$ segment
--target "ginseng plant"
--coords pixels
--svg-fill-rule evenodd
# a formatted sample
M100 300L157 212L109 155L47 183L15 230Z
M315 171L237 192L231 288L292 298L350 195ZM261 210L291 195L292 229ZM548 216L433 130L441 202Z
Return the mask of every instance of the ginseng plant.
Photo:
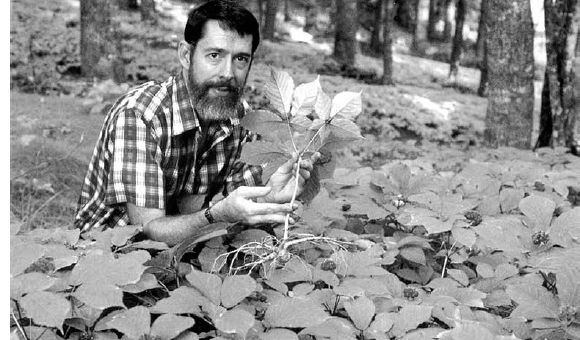
M322 160L314 164L313 175L306 183L301 198L307 204L318 192L320 179L333 176L333 152L361 138L360 129L353 121L362 109L361 92L339 92L332 100L321 88L320 77L311 82L301 84L295 87L293 79L288 73L271 69L271 76L265 84L265 93L270 105L270 110L250 110L241 121L242 127L259 136L259 140L245 144L240 158L245 164L262 166L262 181L265 182L284 163L296 156L296 179L299 175L299 162L317 152L321 152ZM235 267L231 260L230 273L245 269L251 271L258 266L268 264L272 267L287 262L292 256L291 247L304 242L327 245L333 247L342 247L345 243L335 239L317 235L301 233L290 234L289 213L285 218L283 237L279 239L273 236L259 242L250 242L239 247L235 250L221 255L215 262L225 264L227 257L233 254L235 259L240 253L245 254L242 266ZM298 183L297 180L290 203L294 204L297 198Z

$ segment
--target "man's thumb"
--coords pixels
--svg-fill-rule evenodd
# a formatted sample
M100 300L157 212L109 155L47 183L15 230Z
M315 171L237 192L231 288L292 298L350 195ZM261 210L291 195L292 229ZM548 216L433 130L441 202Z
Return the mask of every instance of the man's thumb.
M266 195L271 191L271 187L246 186L242 186L236 189L237 193L237 195L246 198L253 198L262 197Z

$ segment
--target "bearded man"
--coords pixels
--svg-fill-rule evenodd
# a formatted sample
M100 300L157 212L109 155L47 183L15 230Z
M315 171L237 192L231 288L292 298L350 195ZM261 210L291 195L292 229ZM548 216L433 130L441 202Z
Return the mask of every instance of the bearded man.
M315 158L302 161L299 178L295 178L295 159L289 161L278 169L262 187L261 168L245 165L239 161L242 145L249 133L238 124L244 113L242 94L259 40L259 25L254 16L234 1L212 0L190 11L184 33L184 41L179 42L178 53L182 71L163 82L148 82L133 89L116 101L106 118L83 184L74 225L84 231L127 225L142 225L144 233L151 239L175 245L206 225L217 222L241 222L246 224L271 223L284 223L285 215L296 209L289 204L297 180L300 190L310 175ZM212 200L217 193L222 193L224 198L211 205Z

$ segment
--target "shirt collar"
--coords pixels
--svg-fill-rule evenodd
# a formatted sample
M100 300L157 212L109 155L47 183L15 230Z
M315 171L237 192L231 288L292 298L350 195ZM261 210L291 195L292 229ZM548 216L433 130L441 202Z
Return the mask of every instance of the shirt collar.
M186 82L182 72L181 71L173 77L173 114L174 124L173 131L174 135L181 134L186 131L196 129L201 127L199 119L195 110L187 88ZM234 127L240 124L240 118L232 118L227 121L220 124L223 131L231 131L230 127ZM244 99L244 110L248 106Z

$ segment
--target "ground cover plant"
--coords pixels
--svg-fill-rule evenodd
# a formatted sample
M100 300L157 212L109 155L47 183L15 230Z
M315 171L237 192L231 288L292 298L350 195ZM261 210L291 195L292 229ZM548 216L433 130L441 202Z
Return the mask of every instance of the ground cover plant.
M362 108L361 92L341 92L332 99L324 93L319 79L296 86L286 72L273 71L264 89L270 104L268 109L249 112L242 123L262 138L247 145L242 156L246 162L264 165L265 175L294 156L297 161L315 151L323 153L313 180L306 186L298 224L241 229L239 225L213 224L171 249L163 243L143 239L139 225L98 231L80 237L79 231L61 228L20 231L20 224L11 224L11 336L27 339L502 339L580 339L580 245L580 210L577 189L580 179L580 159L557 150L540 150L536 153L509 149L475 151L468 162L440 154L413 160L389 162L377 170L369 167L350 169L336 166L335 148L360 138L359 128L353 121ZM460 172L446 171L436 157L446 157L448 163L463 163Z

